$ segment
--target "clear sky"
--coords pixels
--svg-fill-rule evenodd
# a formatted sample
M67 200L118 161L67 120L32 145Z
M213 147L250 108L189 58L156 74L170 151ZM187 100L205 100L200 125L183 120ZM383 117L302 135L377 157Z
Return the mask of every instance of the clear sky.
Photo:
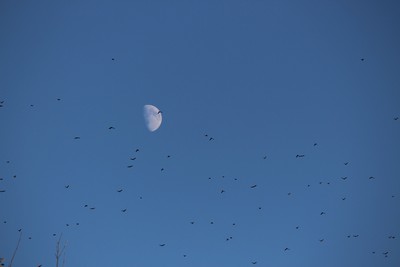
M22 236L13 267L55 266L55 244L60 236L67 242L65 267L117 266L122 267L188 266L192 267L295 266L353 267L400 266L400 120L394 119L400 115L400 4L396 1L259 0L199 1L0 1L0 102L0 191L0 228L0 255L9 263L21 230ZM142 107L147 104L155 105L162 111L163 121L159 130L150 133L145 126Z

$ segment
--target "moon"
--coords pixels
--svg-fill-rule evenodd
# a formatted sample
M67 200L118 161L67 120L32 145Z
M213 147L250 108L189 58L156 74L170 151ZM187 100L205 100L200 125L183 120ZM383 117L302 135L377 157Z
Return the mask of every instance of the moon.
M160 126L162 122L162 115L160 110L156 107L152 105L144 105L143 112L144 110L144 118L147 129L151 132L153 132L157 130Z

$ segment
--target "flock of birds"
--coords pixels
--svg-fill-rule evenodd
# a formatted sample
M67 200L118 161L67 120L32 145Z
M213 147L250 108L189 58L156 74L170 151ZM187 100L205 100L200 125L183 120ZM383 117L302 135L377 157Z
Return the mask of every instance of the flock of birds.
M140 156L140 148L134 149L135 155L128 158L130 162L136 161ZM203 135L206 141L211 142L215 142L215 138L207 133ZM386 250L378 252L384 257L388 258L391 252ZM80 222L75 222L73 223L65 223L65 227L80 226ZM92 206L88 204L84 204L83 207L92 211L96 210L96 206ZM7 194L7 189L3 187L1 183L0 184L0 194ZM354 233L346 236L348 238L360 238L359 234ZM307 156L304 154L297 154L293 157L299 160ZM257 184L252 184L248 186L252 190L257 190L258 186ZM119 188L115 190L117 194L121 194L124 192L124 188ZM391 234L386 237L391 240L395 240L397 236L392 234ZM282 247L282 251L287 252L291 251L291 247L287 246L288 247ZM111 131L115 131L117 127L113 126L104 127ZM232 240L234 236L227 236L225 239L226 243ZM164 247L168 245L167 243L161 242L157 245L160 247ZM127 213L129 208L123 208L119 210L122 213ZM319 216L324 216L328 213L323 210L319 212ZM3 99L0 103L0 108L5 108L5 102ZM348 178L348 176L341 176L339 179L345 182ZM71 190L70 184L65 184L64 186L65 190ZM322 237L317 241L321 243L326 242L326 238ZM257 260L252 260L248 263L255 265L259 263ZM0 265L4 266L5 259L0 257ZM219 192L221 194L226 194L226 189L222 188ZM126 168L130 169L135 166L132 164L127 164ZM264 155L260 158L267 161L268 155ZM79 141L82 137L76 136L72 139ZM368 176L368 180L374 180L375 176ZM16 228L18 232L22 233L23 228ZM13 175L9 179L17 179L17 175ZM166 168L161 167L159 172L164 172ZM0 176L0 182L6 179L5 177ZM347 161L342 163L346 166L351 162ZM342 196L340 200L344 201L348 198ZM398 121L400 117L394 117L393 120ZM312 146L317 147L319 143L313 143ZM188 222L193 226L196 222L194 221ZM172 157L169 153L166 158L170 159ZM299 225L294 228L300 231L300 227ZM12 164L8 159L5 164ZM377 251L372 251L369 253L377 254ZM288 192L287 195L291 196L293 192ZM7 224L7 220L3 220L3 224ZM26 237L30 240L34 237L31 236ZM234 221L231 226L237 226ZM52 236L57 236L57 233L52 233ZM213 226L214 221L208 222ZM213 179L212 177L208 177L209 181ZM188 254L181 255L186 258ZM57 101L61 101L61 99L57 97ZM257 209L262 210L261 205ZM326 182L327 185L330 185L330 182ZM320 186L324 182L319 182ZM312 185L307 184L307 188ZM35 107L32 103L30 106ZM394 198L395 194L390 197ZM112 58L112 62L116 59ZM139 199L143 199L141 195ZM360 60L364 62L364 59ZM237 178L233 179L237 181ZM37 265L40 267L43 265Z

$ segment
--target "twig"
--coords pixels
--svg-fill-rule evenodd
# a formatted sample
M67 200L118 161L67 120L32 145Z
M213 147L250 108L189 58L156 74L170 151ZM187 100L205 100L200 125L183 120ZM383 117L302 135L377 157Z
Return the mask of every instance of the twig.
M22 237L22 232L21 230L17 245L15 249L9 265L8 267L12 267L13 261L19 247L20 242Z

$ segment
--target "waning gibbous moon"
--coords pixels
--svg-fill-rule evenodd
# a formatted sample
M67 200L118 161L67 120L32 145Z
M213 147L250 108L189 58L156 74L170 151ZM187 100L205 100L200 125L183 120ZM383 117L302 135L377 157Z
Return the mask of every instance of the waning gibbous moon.
M159 128L162 122L162 114L160 110L156 107L152 105L144 105L143 112L144 110L144 116L145 122L147 129L151 132L153 132Z

